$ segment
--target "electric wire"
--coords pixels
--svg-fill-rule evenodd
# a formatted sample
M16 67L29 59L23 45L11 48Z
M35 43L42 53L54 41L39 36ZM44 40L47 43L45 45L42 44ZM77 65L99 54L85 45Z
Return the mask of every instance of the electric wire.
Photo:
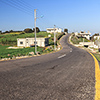
M33 11L34 8L28 7L29 6L24 4L18 0L13 0L11 1L17 4L26 10L31 11L32 11L31 14Z
M2 2L2 3L6 4L12 7L17 9L17 10L19 10L31 16L33 16L33 11L32 10L33 10L33 7L36 8L34 6L28 3L29 3L22 0L20 1L20 0L15 1L15 0L8 0L7 1L5 0L5 1L4 0L0 0L0 2ZM49 26L49 23L47 21L44 21L39 18L38 18L42 22L42 24L46 25L46 27ZM38 14L40 14L43 15L42 12L39 9L37 9L38 12L37 12L37 17L38 17ZM38 13L39 12L39 13Z
M28 2L21 0L16 0L25 6L30 9L37 8ZM38 8L37 11L37 17L39 17L39 14L43 15L43 14ZM39 12L39 13L38 14L38 12Z
M17 1L30 8L31 9L36 8L36 7L25 1L21 0L17 0Z
M31 16L33 16L33 15L25 10L24 10L21 8L11 4L5 1L1 0L0 1L1 2L14 8L18 10L27 14Z
M22 5L17 4L16 2L12 0L13 1L9 0L5 0L7 1L11 4L17 7L26 11L30 13L33 13L31 12L30 11L29 9L25 9Z

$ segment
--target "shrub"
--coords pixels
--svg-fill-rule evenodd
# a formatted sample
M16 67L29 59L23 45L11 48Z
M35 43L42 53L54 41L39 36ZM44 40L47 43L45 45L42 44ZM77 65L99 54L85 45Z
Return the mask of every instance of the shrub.
M33 32L32 29L28 28L23 31L26 33L32 33Z
M63 31L68 33L68 29L63 29L65 30Z
M37 33L41 31L40 30L37 26L36 28L36 31ZM33 32L35 32L35 28L33 28Z
M57 40L58 40L65 34L63 33L62 33L58 35Z

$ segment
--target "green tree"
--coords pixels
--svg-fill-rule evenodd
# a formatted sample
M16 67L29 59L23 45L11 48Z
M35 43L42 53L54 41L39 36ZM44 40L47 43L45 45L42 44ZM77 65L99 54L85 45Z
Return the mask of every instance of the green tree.
M91 38L92 41L94 41L94 36L99 36L99 33L95 33Z
M0 31L0 35L2 32L3 31Z
M13 32L13 30L11 30L8 32Z
M32 29L28 28L27 28L23 31L26 33L32 33L33 32Z
M36 31L37 33L41 31L40 30L37 26L36 28ZM33 28L33 32L35 32L35 28Z
M4 33L9 33L9 31L5 31Z
M63 31L68 33L68 29L63 29L65 30Z

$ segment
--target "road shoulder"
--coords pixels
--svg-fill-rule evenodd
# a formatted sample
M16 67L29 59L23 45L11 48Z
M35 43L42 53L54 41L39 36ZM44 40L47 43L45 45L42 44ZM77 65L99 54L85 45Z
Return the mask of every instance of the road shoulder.
M99 64L97 60L93 54L89 52L92 56L94 58L95 66L95 82L96 80L95 86L95 90L96 88L95 93L95 100L100 100L100 73Z
M100 72L99 63L95 56L90 52L87 50L85 51L89 52L89 54L93 57L95 65L95 96L94 100L100 100ZM74 46L77 47L77 46L72 43L71 40L71 35L69 38L69 43ZM81 49L83 49L82 47ZM85 50L85 49L84 48L84 50Z

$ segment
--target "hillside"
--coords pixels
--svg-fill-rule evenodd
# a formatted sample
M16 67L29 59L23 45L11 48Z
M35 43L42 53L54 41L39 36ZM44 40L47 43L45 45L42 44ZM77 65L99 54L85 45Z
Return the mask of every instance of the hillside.
M0 59L5 58L10 58L10 59L22 56L30 56L34 55L35 49L35 47L22 48L14 49L8 49L9 46L15 46L13 47L17 46L17 38L34 38L35 36L35 34L34 33L30 33L16 32L13 32L5 34L0 34ZM37 47L37 50L40 54L47 53L54 51L53 49L54 45L54 34L52 34L45 32L40 32L36 34L38 39L38 37L43 37L47 38L49 34L50 35L52 36L49 38L49 46L51 47L47 48L49 47ZM59 33L59 34L56 35L58 41L64 34Z
M12 33L4 34L0 34L0 44L3 45L16 46L17 44L17 38L32 38L33 37L34 39L35 35L34 33L30 33L18 32L10 32ZM38 37L48 37L48 35L50 35L49 33L45 32L40 32L36 34L38 39ZM52 33L51 36L51 37L49 41L51 45L51 40L52 42L51 38L52 39L54 35Z

